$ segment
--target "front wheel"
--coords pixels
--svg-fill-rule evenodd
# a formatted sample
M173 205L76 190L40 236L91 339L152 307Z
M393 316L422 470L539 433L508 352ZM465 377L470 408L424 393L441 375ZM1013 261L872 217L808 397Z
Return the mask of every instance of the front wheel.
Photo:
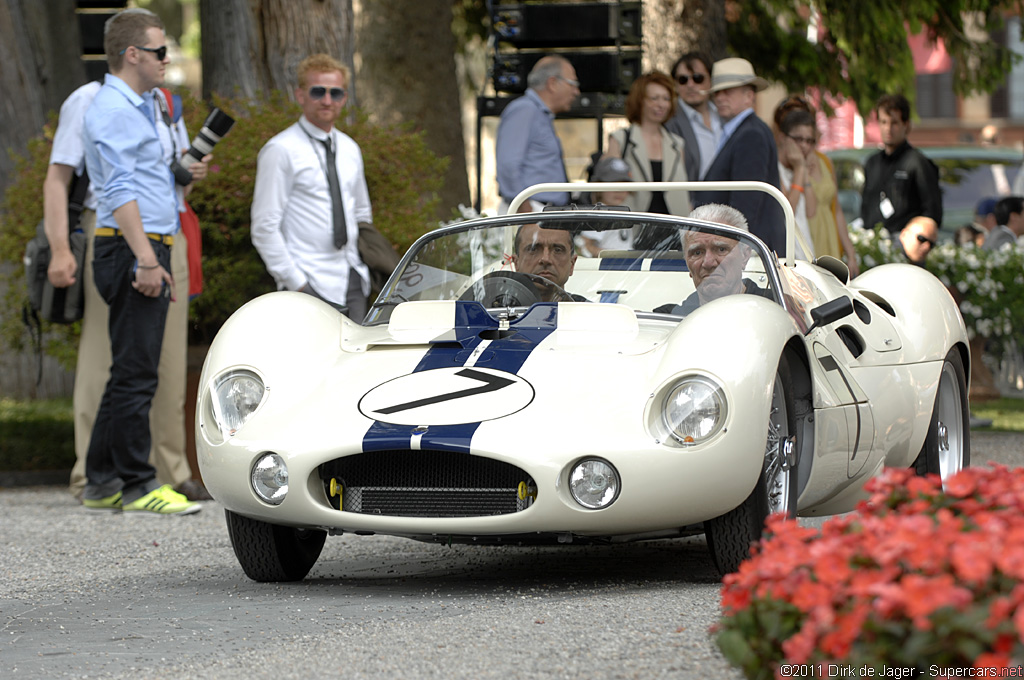
M751 545L762 537L765 521L769 514L781 512L792 518L796 513L796 448L792 434L794 430L794 412L793 389L787 361L782 357L775 377L761 474L754 488L741 505L729 512L705 523L705 531L709 549L716 566L722 575L736 571L742 561L749 557Z
M943 362L928 432L923 447L912 466L918 475L938 474L944 483L949 477L970 465L969 406L965 372L959 352L954 348L949 351Z
M225 510L228 532L237 559L248 577L259 582L299 581L305 577L318 559L326 539L326 532L321 530L310 530L276 525L253 519Z

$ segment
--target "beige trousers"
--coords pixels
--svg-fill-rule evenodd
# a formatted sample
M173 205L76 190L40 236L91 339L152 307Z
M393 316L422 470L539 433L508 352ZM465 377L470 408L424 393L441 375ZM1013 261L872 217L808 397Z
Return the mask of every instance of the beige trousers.
M193 477L186 453L185 402L187 367L188 305L189 278L186 239L179 229L171 249L172 274L175 284L175 299L169 306L158 372L158 385L150 410L150 428L152 439L150 462L155 468L159 482L176 486ZM72 470L69 489L72 494L78 495L85 486L85 462L93 427L109 375L109 368L112 360L108 326L108 306L99 294L93 279L93 234L96 218L95 212L87 210L82 213L81 226L87 237L87 247L84 269L85 306L76 366L73 402L76 461Z

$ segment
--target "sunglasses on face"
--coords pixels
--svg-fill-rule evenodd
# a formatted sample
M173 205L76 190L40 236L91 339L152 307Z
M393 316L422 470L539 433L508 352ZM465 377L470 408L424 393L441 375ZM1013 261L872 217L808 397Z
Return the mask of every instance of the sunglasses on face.
M813 145L815 142L815 138L786 135L795 142L804 144Z
M337 101L344 97L346 92L345 89L338 87L333 87L329 88L322 86L314 86L309 89L309 95L312 100L317 101L321 100L325 95L329 93L332 100Z
M162 61L166 58L168 49L166 45L156 48L145 47L135 45L136 49L148 52L153 53L158 61ZM124 48L119 54L123 55L127 50L129 48Z
M696 84L700 84L704 82L706 78L703 74L697 73L698 74L688 75L683 74L681 75L677 75L676 78L677 82L682 85L687 85L691 77L695 85Z
M919 243L923 244L927 244L933 248L936 246L937 242L934 240L928 238L922 234L918 234L916 237Z

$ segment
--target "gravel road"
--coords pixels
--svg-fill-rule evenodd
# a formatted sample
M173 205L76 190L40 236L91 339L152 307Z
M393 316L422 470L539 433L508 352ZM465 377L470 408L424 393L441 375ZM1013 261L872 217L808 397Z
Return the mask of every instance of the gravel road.
M229 543L220 506L212 501L196 516L171 518L100 515L86 512L60 487L0 488L0 678L240 678L545 678L739 680L743 676L724 661L708 633L718 614L719 586L702 537L622 546L537 548L445 547L386 537L331 537L310 577L298 584L257 584L246 579L237 565ZM1024 464L1024 435L974 432L972 446L975 465L993 461L1015 466Z

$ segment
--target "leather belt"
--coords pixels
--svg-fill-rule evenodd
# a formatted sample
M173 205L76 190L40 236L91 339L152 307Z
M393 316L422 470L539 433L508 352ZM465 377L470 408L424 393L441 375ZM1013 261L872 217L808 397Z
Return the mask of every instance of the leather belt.
M123 236L122 230L108 227L99 227L94 230L94 236L107 237ZM166 235L147 232L145 235L151 240L162 243L168 246L173 246L174 238L172 235Z

